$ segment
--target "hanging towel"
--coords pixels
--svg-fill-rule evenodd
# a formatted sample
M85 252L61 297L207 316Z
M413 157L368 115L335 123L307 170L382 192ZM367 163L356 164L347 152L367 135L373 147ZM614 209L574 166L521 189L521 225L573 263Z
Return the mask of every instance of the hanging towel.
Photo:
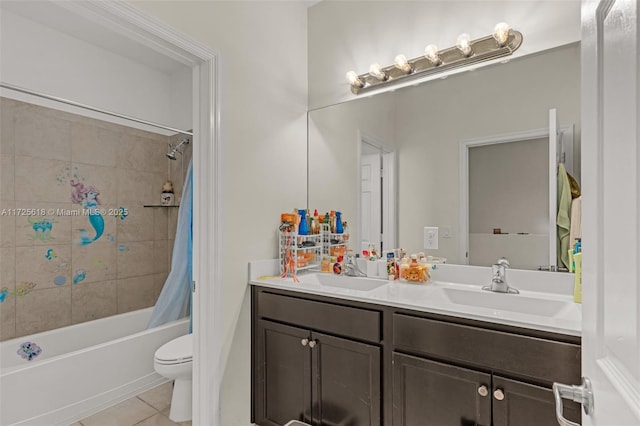
M575 238L582 238L581 231L581 195L580 197L574 198L571 203L570 228L570 235L569 239L570 249L575 243Z
M557 215L557 266L562 267L569 268L569 262L568 249L570 248L571 206L572 197L569 179L565 167L561 162L558 166L557 178L558 176L557 189L557 206L558 210Z

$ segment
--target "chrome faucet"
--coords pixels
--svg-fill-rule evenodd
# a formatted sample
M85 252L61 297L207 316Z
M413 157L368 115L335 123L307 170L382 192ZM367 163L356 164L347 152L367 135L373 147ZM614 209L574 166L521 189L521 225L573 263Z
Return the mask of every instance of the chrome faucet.
M367 277L366 273L362 272L358 267L356 259L355 254L351 253L346 253L344 257L342 272L342 275L360 277Z
M506 279L506 270L511 266L506 258L502 257L503 258L498 259L497 263L492 266L492 282L490 286L483 286L481 290L486 290L494 292L519 294L518 290L509 286Z

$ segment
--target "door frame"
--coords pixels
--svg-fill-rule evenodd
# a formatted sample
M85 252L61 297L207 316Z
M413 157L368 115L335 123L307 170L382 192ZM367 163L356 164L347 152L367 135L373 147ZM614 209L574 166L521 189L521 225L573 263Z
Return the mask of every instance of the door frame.
M469 178L469 150L474 147L544 138L549 138L549 127L519 132L515 132L470 139L464 139L459 142L459 166L460 185L459 204L460 208L459 213L459 264L468 265L469 259ZM560 127L560 133L567 136L563 140L563 149L566 156L565 161L568 172L572 173L573 165L574 125ZM555 265L556 261L556 255L555 250L551 250L549 254L550 265ZM555 234L555 220L550 220L550 224L549 235ZM555 145L552 150L555 152Z
M362 189L361 161L362 153L362 143L366 143L379 149L382 154L383 169L382 176L383 181L382 194L383 213L381 223L384 231L382 242L385 250L396 248L398 231L397 214L398 199L397 198L397 157L395 149L380 140L357 129L356 136L357 136L356 153L358 159L357 176L357 182L358 196L356 202L356 217L361 219L362 209L361 195ZM360 226L357 226L350 231L355 242L359 245L361 240Z
M221 281L222 271L220 231L222 221L220 208L222 196L221 180L220 114L218 94L218 54L207 46L190 38L125 2L93 2L57 2L62 6L88 20L96 22L114 32L123 35L191 68L192 72L193 174L193 308L192 312L194 341L193 354L193 424L218 424L220 416L219 400L221 376L222 318L223 307Z

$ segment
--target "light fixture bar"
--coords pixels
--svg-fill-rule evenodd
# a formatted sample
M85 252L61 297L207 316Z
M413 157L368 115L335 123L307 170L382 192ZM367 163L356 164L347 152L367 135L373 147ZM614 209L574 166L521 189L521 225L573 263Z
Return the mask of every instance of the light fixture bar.
M407 62L412 67L409 73L399 68L394 64L380 69L386 76L386 80L381 80L368 73L361 74L357 76L362 86L351 84L351 91L355 94L360 94L387 86L416 79L435 74L510 55L519 48L523 40L522 34L518 31L510 29L506 43L501 47L492 35L470 41L471 52L469 57L465 56L457 46L438 51L440 62L437 66L422 55Z

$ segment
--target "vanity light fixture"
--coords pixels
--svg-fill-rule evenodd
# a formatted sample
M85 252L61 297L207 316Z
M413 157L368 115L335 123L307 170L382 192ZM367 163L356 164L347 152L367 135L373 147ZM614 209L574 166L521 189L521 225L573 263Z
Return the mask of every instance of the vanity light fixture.
M397 55L393 65L382 67L376 63L371 65L368 73L358 75L355 71L350 71L346 74L353 94L359 94L388 85L450 70L495 59L513 54L522 44L523 36L519 31L512 29L505 23L500 23L495 26L492 34L484 37L472 40L468 34L461 34L456 41L456 46L441 50L432 44L426 46L423 56L408 60L404 55Z
M354 71L350 71L346 73L346 77L351 86L354 87L362 88L366 85L365 84Z
M456 46L462 53L465 57L469 57L473 52L472 48L471 47L471 39L469 35L470 34L464 33L459 35L456 42Z
M441 64L442 62L440 58L438 49L436 45L431 44L425 47L425 58L429 60L433 66L437 66Z
M369 74L373 77L382 82L386 81L388 78L388 74L384 71L383 71L381 67L378 63L374 63L370 65Z
M412 66L408 63L406 56L402 54L400 54L395 57L394 63L395 67L405 72L406 73L411 73L413 70Z

